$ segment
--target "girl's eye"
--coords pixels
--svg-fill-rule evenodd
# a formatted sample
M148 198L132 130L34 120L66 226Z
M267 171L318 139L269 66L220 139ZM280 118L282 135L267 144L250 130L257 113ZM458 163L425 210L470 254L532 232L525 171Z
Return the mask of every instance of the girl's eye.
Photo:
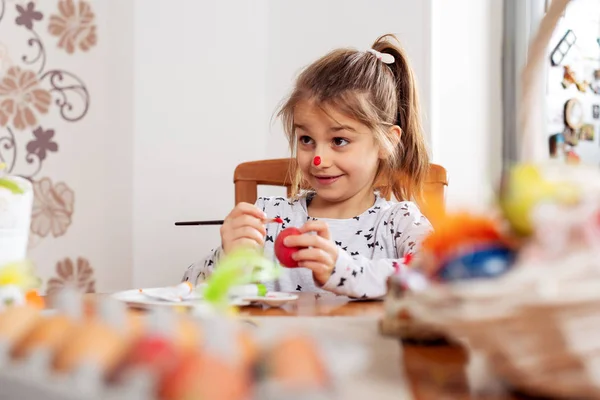
M313 141L311 140L313 139L308 136L300 136L299 139L300 143L307 145L312 143Z
M350 143L349 142L349 141L343 138L334 138L333 141L334 145L340 147L345 146Z

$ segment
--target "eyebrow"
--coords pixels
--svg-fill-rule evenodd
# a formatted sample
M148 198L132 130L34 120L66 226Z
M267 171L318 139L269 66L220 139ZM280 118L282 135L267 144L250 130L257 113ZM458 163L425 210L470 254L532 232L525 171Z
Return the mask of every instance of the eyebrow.
M293 127L294 131L295 129L299 129L306 130L306 127L304 125L295 123L294 122Z
M352 132L357 132L357 130L351 126L347 125L339 124L341 125L336 125L329 128L330 132L338 132L344 130L346 130ZM296 123L295 124L294 122L293 127L294 130L299 129L306 131L308 131L308 128L304 125Z
M335 125L337 126L333 126L328 130L333 131L338 131L345 130L352 131L356 132L356 129L351 126L347 125ZM293 126L294 129L298 129L307 130L306 126L301 124L294 123Z
M336 131L347 130L349 131L356 132L356 129L348 125L338 125L330 128L330 130L336 132Z

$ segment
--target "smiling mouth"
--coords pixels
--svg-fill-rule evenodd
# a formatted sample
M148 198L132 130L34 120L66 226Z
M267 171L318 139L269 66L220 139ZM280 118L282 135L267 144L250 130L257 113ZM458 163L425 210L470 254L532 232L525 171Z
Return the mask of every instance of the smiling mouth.
M319 176L313 175L313 176L319 183L324 184L328 184L332 183L336 181L341 177L344 175L330 176Z

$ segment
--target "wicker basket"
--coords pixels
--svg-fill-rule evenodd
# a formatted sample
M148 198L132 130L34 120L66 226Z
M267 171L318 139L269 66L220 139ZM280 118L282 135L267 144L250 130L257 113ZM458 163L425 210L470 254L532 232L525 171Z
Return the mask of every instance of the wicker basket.
M434 323L450 335L465 343L473 351L480 352L487 358L492 369L498 376L513 386L525 391L550 396L568 398L600 398L600 334L600 271L589 266L580 266L575 268L581 276L565 277L564 267L573 265L570 260L565 260L566 264L555 263L547 268L537 267L532 271L522 267L497 280L461 285L433 287L423 292L409 295L407 301L411 314L424 323ZM595 255L600 261L600 250Z
M510 385L528 393L565 398L600 398L600 298L600 245L579 248L550 260L544 259L536 261L528 255L522 257L511 271L495 279L431 286L426 291L408 293L404 301L413 318L423 324L434 324L447 334L466 344L467 348L485 357L492 372ZM597 203L600 211L600 199Z
M426 323L420 319L416 319L412 316L407 307L406 294L394 281L394 277L389 277L387 283L387 290L384 302L384 315L379 321L378 327L379 331L382 335L398 338L405 342L415 342L425 344L441 344L449 342L447 334L442 330L436 327L435 324Z

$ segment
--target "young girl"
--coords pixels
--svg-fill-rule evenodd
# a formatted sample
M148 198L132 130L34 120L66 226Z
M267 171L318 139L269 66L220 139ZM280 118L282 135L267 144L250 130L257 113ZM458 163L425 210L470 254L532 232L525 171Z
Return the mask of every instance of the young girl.
M227 217L221 229L221 246L202 261L191 265L183 279L195 282L205 279L211 272L221 253L239 246L261 246L266 257L273 258L274 241L283 228L297 226L303 234L286 238L285 246L304 247L294 255L301 268L284 268L281 277L268 289L288 292L303 291L319 292L324 290L356 298L377 298L386 294L386 281L408 254L417 251L420 241L433 228L411 200L418 195L428 169L429 162L421 125L414 75L404 52L391 42L392 34L378 38L370 50L338 49L317 60L300 74L293 92L278 114L282 118L290 147L299 167L293 183L293 197L289 200L279 197L259 198L256 204L239 203ZM381 194L390 190L399 202L387 201ZM284 224L265 223L266 218L282 217ZM310 188L300 193L300 186Z

